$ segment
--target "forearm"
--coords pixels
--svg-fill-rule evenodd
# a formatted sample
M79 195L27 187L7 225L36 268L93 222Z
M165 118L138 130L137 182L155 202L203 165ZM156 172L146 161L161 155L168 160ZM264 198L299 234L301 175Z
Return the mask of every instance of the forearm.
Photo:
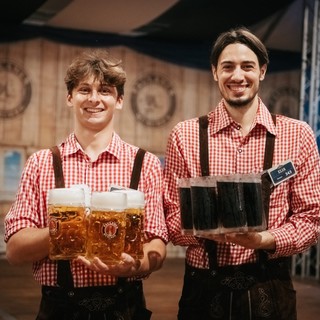
M9 263L13 265L17 265L22 264L28 262L33 262L44 258L48 256L49 250L49 233L48 228L39 229L37 228L26 228L21 230L15 234L11 236L7 243L6 248L6 256Z
M160 239L157 238L153 239L144 245L144 258L140 260L140 265L137 271L140 274L147 274L155 271L160 269L166 256L166 244Z

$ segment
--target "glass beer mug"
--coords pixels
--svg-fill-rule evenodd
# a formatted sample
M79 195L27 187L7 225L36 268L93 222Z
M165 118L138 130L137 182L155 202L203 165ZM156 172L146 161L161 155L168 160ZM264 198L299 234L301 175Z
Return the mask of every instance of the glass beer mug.
M109 192L92 192L91 201L91 209L88 218L87 241L87 246L86 257L90 260L98 256L105 264L118 264L121 260L121 255L124 251L126 220L126 215L125 210L127 206L127 197L125 193Z
M181 221L181 230L182 234L187 234L194 235L193 219L192 204L191 199L191 195L190 178L179 178L177 184L178 182L179 201Z
M118 190L114 192L124 192L127 196L127 207L125 211L126 213L126 229L125 246L124 251L136 259L142 259L144 255L143 251L144 235L144 210L145 204L144 193L140 191L131 189L124 190Z
M49 258L53 260L67 260L75 258L79 255L84 255L86 250L86 216L85 205L84 190L80 188L56 188L48 191L48 208L49 230Z

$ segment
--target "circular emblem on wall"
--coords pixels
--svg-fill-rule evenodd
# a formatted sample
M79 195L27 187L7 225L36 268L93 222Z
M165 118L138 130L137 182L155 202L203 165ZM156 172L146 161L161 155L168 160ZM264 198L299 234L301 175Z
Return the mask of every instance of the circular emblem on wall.
M0 117L5 118L11 118L16 116L22 113L26 109L30 102L31 98L31 84L29 79L27 75L23 69L16 64L8 61L0 61Z
M131 106L137 120L147 126L151 126L158 127L168 122L173 115L176 108L176 96L173 87L168 78L161 74L157 73L150 73L140 78L135 82L131 96Z
M290 117L295 118L299 118L299 92L297 89L290 87L281 87L271 92L268 103L267 105L271 112L281 114Z

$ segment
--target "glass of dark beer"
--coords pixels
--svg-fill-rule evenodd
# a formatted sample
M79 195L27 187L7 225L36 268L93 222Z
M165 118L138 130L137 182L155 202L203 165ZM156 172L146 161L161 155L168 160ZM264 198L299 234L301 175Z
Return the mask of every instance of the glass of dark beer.
M191 191L191 197L194 229L197 236L203 236L215 234L219 234L219 219L220 215L218 211L217 205L217 201L216 178L213 176L205 176L203 177L195 177L190 179Z

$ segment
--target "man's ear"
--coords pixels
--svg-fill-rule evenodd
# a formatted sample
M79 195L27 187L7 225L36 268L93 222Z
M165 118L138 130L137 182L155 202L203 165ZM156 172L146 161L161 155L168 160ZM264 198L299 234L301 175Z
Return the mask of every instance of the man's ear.
M260 81L263 81L265 77L267 69L267 65L265 63L260 69Z
M123 106L123 96L119 96L117 99L116 106L115 108L118 110L121 110Z
M71 107L73 106L72 101L71 102L72 98L72 95L68 94L67 93L66 101L68 106Z
M216 69L212 64L211 68L214 80L217 81L218 81L216 71Z

